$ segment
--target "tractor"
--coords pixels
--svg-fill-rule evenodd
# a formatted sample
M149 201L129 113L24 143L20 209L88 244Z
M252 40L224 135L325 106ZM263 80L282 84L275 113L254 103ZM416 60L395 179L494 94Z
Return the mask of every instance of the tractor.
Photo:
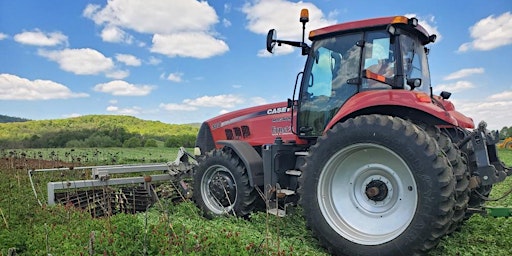
M473 119L457 111L449 98L452 94L444 91L437 95L433 95L427 58L429 51L428 44L435 41L436 35L429 35L416 18L401 16L375 18L338 24L309 31L310 46L305 41L305 27L309 20L308 9L302 9L299 20L302 24L302 41L278 40L276 30L272 29L267 34L266 49L272 54L276 46L287 45L300 48L302 55L307 56L304 68L297 76L292 98L287 101L248 108L221 115L203 122L200 128L196 144L197 165L193 173L193 199L206 216L229 215L247 217L252 212L261 208L276 215L285 216L287 207L301 205L308 229L330 253L340 255L406 255L423 254L437 245L442 237L455 231L473 214L481 209L494 184L504 180L512 171L501 162L497 154L498 133L487 129L484 121L475 127Z

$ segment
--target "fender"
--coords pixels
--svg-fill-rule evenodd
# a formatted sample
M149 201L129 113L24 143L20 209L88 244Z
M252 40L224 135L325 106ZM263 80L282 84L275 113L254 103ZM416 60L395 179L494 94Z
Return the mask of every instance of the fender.
M248 173L249 182L252 187L263 185L264 180L263 163L262 157L258 153L250 144L244 141L236 140L220 140L216 142L216 143L232 149L242 161L244 164Z
M444 109L433 103L429 95L422 92L399 90L373 90L359 93L349 99L341 108L327 125L325 130L328 130L341 120L360 110L371 107L388 106L395 106L404 107L422 112L438 120L438 125L443 125L460 126L457 117L468 127L472 120L464 116L454 116L451 111ZM464 117L470 120L465 120Z

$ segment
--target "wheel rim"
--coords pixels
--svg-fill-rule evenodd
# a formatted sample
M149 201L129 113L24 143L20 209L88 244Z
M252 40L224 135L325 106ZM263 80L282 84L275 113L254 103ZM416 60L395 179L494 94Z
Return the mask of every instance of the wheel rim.
M355 243L366 245L375 245L385 243L399 236L410 224L415 214L418 201L417 186L412 172L403 159L391 150L378 144L355 144L345 148L334 154L328 161L324 167L319 178L318 189L318 202L323 215L328 223L338 234Z
M206 170L201 181L201 195L207 208L216 214L223 214L231 211L236 200L237 189L235 179L230 171L226 167L219 165L213 165Z

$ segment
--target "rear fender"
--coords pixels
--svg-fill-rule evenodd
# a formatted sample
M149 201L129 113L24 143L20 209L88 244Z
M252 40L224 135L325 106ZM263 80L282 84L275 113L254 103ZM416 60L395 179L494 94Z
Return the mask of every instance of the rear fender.
M373 90L359 93L348 100L328 124L326 130L330 129L337 123L352 117L362 114L388 114L392 116L397 116L409 119L417 119L418 113L423 117L435 122L432 124L441 125L459 126L457 119L448 111L432 103L431 99L426 93L402 90Z
M248 173L249 180L251 187L259 186L263 185L264 180L263 163L262 157L258 153L250 144L244 141L234 140L220 140L216 142L216 143L225 147L231 148L242 161L244 164Z

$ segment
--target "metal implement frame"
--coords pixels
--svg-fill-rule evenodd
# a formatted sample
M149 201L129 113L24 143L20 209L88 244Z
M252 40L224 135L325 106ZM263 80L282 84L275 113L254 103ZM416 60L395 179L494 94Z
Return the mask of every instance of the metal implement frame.
M91 175L93 179L50 182L47 183L48 205L55 205L55 194L56 190L85 188L94 187L99 187L113 185L142 184L146 185L151 182L158 181L158 182L171 180L172 176L168 173L164 174L149 175L151 181L145 181L146 177L136 177L114 178L110 178L110 175L115 174L122 174L138 172L169 171L169 166L165 163L161 163L157 164L133 165L98 166L93 166L69 168L55 168L30 170L29 175L32 185L33 190L37 199L37 195L32 180L32 174L40 172L69 171L76 171L88 169L93 170Z
M57 182L47 182L47 205L55 205L55 194L57 190L99 187L113 185L144 184L145 188L149 189L148 184L152 182L179 181L184 192L188 193L188 189L186 188L186 184L181 184L184 177L190 175L190 172L197 164L194 157L185 150L185 148L181 147L175 160L167 163L139 164L116 165L87 166L64 168L34 169L27 171L34 194L40 206L43 205L38 196L33 179L34 174L39 173L61 171L74 171L91 170L91 179L87 180L55 181ZM112 174L122 174L135 173L154 172L162 171L167 173L133 177L111 178Z

